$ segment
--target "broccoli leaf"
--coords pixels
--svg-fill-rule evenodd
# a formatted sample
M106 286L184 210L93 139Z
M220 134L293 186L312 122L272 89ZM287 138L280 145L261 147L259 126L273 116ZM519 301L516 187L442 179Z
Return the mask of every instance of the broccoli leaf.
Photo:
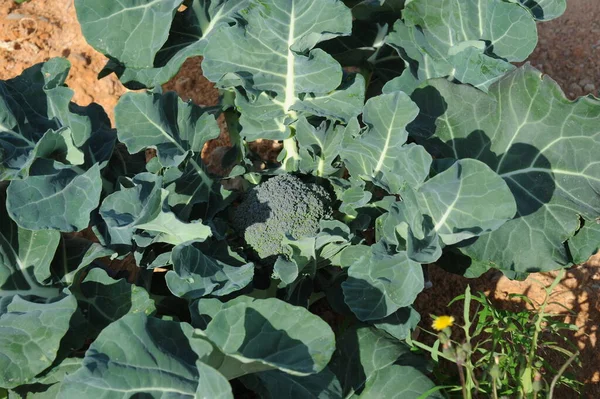
M482 1L444 0L439 1L425 0L412 0L406 4L402 14L404 21L398 20L394 25L394 30L386 39L386 43L397 49L407 65L403 75L389 82L384 92L390 87L410 93L419 83L431 78L450 76L462 82L471 84L486 91L490 84L515 67L509 63L525 60L533 50L537 42L537 32L535 22L530 13L522 5L498 0Z
M134 89L159 86L174 76L187 58L202 55L208 39L220 27L234 21L238 11L248 6L248 0L229 1L225 0L191 0L184 10L178 10L182 0L150 1L141 4L135 0L126 0L119 2L108 0L100 0L92 2L77 0L75 4L78 19L86 40L97 50L108 56L110 60L102 71L101 76L114 72L127 87Z
M143 314L139 313L126 315L104 329L86 352L82 367L76 372L65 377L60 392L60 397L65 398L93 397L106 398L133 392L143 393L154 399L174 395L181 398L195 398L196 392L201 392L209 396L213 392L218 396L229 389L227 382L207 365L197 366L199 359L212 353L212 346L205 341L192 339L193 329L189 324L150 318Z
M337 376L342 385L344 398L366 398L377 397L394 398L417 397L434 387L433 383L415 368L405 363L404 357L409 356L410 350L406 344L372 327L362 326L353 326L346 330L340 339L330 367ZM407 375L408 379L398 378L399 375ZM427 397L442 398L438 394Z
M182 1L175 0L140 2L133 0L122 2L109 2L101 1L91 2L79 1L75 3L79 21L83 32L89 42L98 50L134 67L152 67L156 53L168 38L169 24ZM126 37L125 41L120 39Z
M50 170L47 175L41 175L31 176L26 179L12 181L7 190L7 209L12 219L21 227L33 230L56 230L66 232L73 232L82 230L88 227L91 213L99 204L102 187L99 164L96 164L80 175L77 170L69 168Z
M50 278L50 265L60 241L60 232L49 230L31 231L19 227L9 218L4 205L4 196L0 195L0 220L3 220L0 224L0 297L18 294L22 296L38 296L44 298L50 298L57 297L61 291L57 288L45 286L41 284Z
M205 330L206 337L218 347L224 354L238 359L249 366L254 363L298 376L303 376L320 372L327 365L335 348L335 339L330 327L321 319L302 307L293 306L275 298L263 299L253 299L242 296L228 302L215 314Z
M568 243L569 249L573 258L573 262L577 264L586 262L592 256L600 251L600 222L596 221L586 223Z
M427 376L412 366L392 365L383 369L376 371L366 383L363 390L359 394L355 393L348 398L369 398L382 397L398 399L412 397L419 397L427 393L436 386ZM440 399L444 397L439 393L429 394L426 397Z
M575 234L579 226L579 216L591 222L600 216L600 171L596 156L600 151L600 132L596 119L600 117L600 101L592 98L581 98L574 102L568 101L556 83L529 66L524 66L494 84L487 95L467 86L453 84L445 80L435 80L413 94L413 98L424 112L411 127L411 133L436 155L458 159L475 158L485 163L505 180L516 200L517 212L514 218L489 234L481 236L473 242L462 244L460 250L472 259L472 266L480 270L495 267L507 273L520 273L561 268L573 262L563 244Z
M277 398L290 397L307 398L328 399L343 399L341 386L336 376L327 367L323 370L316 374L301 377L278 371L266 371L244 376L240 379L246 387L257 393L263 397Z
M60 390L62 380L65 376L74 372L82 366L82 358L67 358L50 369L45 371L35 379L35 383L18 387L13 390L21 397L25 397L29 399L38 399L59 398L58 394Z
M155 306L147 291L129 283L124 279L114 280L103 269L93 268L88 272L83 281L77 283L71 289L78 301L79 307L84 313L90 324L98 333L115 321L129 313L143 313L149 315L155 311Z
M64 85L71 64L65 59L55 58L27 69L18 77L5 81L0 81L0 179L12 181L8 190L7 207L10 215L20 227L33 230L57 230L67 232L78 231L88 226L91 212L98 205L102 184L99 172L106 164L112 152L115 135L103 110L96 105L81 107L70 102L73 92Z
M51 303L32 303L17 295L10 297L0 297L0 347L2 347L2 356L0 356L0 383L3 387L10 388L29 383L33 378L51 365L56 357L60 342L69 329L70 320L77 308L77 302L73 296L68 296Z
M77 278L81 270L90 265L99 266L105 266L99 259L105 257L112 257L116 255L113 250L106 248L99 244L82 237L62 235L59 248L55 255L51 265L52 281L58 284L67 286L72 284Z
M162 203L161 178L149 173L142 173L134 177L130 182L122 181L126 186L106 197L100 206L99 213L107 227L103 236L106 246L124 245L128 246L132 244L133 235L138 225L153 220L160 213Z
M186 242L175 247L172 252L173 270L168 272L166 276L166 282L168 287L174 295L188 299L194 299L209 295L218 296L226 295L244 288L251 282L254 274L254 264L246 262L233 252L220 245L211 244L212 248L202 245L198 242Z
M359 111L350 110L350 104L343 105L341 99L350 98L360 89L360 80L355 80L359 85L342 83L342 70L340 65L323 50L314 48L317 43L342 35L348 35L351 30L351 12L342 2L330 0L311 2L296 0L267 0L263 1L252 1L250 6L238 11L244 22L218 30L212 36L204 52L203 70L207 78L223 88L242 86L246 92L246 96L236 95L236 104L244 116L240 121L244 129L243 133L250 141L258 138L283 139L290 137L289 124L297 118L295 110L309 109L311 114L326 115L334 119L345 120L350 115L356 115ZM351 91L350 96L342 91Z
M348 278L342 285L345 301L352 311L360 320L364 321L381 319L390 315L401 308L411 305L417 296L424 288L424 279L420 264L411 260L405 251L394 254L390 254L381 242L370 247L367 253L355 260L348 270Z
M406 340L416 328L421 319L420 314L416 311L414 307L410 306L408 307L401 308L392 314L382 319L373 321L373 325L377 328L384 331L399 340Z
M207 141L218 137L220 133L215 117L204 109L193 104L183 102L173 91L164 94L154 93L130 93L125 94L119 101L115 109L115 116L119 140L125 144L130 153L136 153L146 149L153 148L157 150L157 155L161 165L166 167L177 166L186 160L193 169L196 176L196 191L199 197L197 201L206 201L211 190L213 182L202 164L201 155L202 148Z
M211 235L211 228L198 221L186 223L179 220L170 210L168 203L168 191L162 188L162 177L149 173L140 173L130 181L122 180L124 187L119 191L107 196L100 207L100 214L104 221L105 227L102 231L105 244L112 247L119 246L131 246L134 239L140 238L134 234L138 230L143 230L153 235L147 244L137 243L143 247L155 242L162 242L175 245L192 240L204 240Z
M290 109L304 115L325 117L347 123L354 117L358 115L364 104L365 92L365 81L362 75L356 74L352 74L344 77L341 84L336 90L324 94L306 93L299 96L300 101L294 103Z
M509 0L512 2L518 1L525 6L529 8L536 20L548 21L557 18L562 15L565 11L567 6L567 0Z
M339 168L334 165L334 161L338 158L341 148L341 143L344 136L344 128L340 125L335 125L331 123L322 122L317 128L310 124L305 117L300 117L296 126L296 139L298 143L300 159L298 169L303 173L322 177L334 174Z
M420 206L424 214L428 215L434 223L433 229L440 237L444 244L451 245L496 230L516 214L516 206L514 198L506 182L484 163L473 159L463 159L454 163L447 169L425 182L419 189L421 203Z
M427 159L402 149L408 137L406 126L415 119L419 112L418 108L408 95L402 92L394 92L369 99L364 107L363 120L368 127L355 136L348 133L344 135L343 147L341 155L351 175L355 178L360 178L374 182L385 188L391 193L397 193L407 172L399 168L399 158L410 157L412 162L419 162Z
M0 81L0 179L5 180L24 178L30 174L30 169L36 160L54 160L60 165L81 165L85 162L87 167L107 160L111 153L114 142L114 132L110 131L109 121L103 110L95 105L80 107L70 102L74 92L64 85L71 65L66 59L55 58L43 63L37 64L27 69L19 76L6 81Z

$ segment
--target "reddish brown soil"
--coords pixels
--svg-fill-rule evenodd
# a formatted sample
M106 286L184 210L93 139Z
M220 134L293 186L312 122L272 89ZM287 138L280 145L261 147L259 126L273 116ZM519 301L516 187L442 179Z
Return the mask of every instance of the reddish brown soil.
M94 102L101 104L112 119L114 105L125 91L114 74L99 81L95 78L106 62L105 57L93 50L83 39L76 17L72 0L35 0L19 5L10 0L2 0L0 4L0 79L7 79L17 75L28 66L58 56L68 57L74 67L67 83L75 92L74 101L82 105ZM540 38L538 47L530 58L532 64L554 78L571 98L590 93L597 93L600 86L600 4L599 0L569 0L567 13L557 20L538 25ZM576 370L578 379L586 383L584 398L600 398L600 351L597 340L597 329L600 322L600 256L585 265L571 269L555 291L552 299L570 309L571 313L559 306L551 307L550 311L564 314L565 320L577 324L581 329L569 337L580 347L583 368ZM510 301L509 293L524 293L535 302L542 302L545 293L534 280L538 280L545 285L553 280L555 273L535 274L523 282L511 281L491 273L474 280L468 280L443 272L440 268L432 267L433 288L423 292L418 299L416 305L423 315L423 327L430 327L429 314L460 314L459 304L449 309L445 306L451 298L464 292L466 285L470 284L473 291L484 291L500 306L518 308L525 305ZM184 99L203 105L214 105L218 99L218 94L211 83L201 76L200 58L187 61L178 75L164 86L165 90L175 90ZM230 145L227 135L222 134L220 138L210 143L205 150L206 159L213 170L219 171L217 154ZM269 141L258 144L258 150L272 157L276 150ZM561 398L572 397L565 393L561 393Z
M530 58L532 65L554 78L571 98L587 94L597 95L600 88L600 2L596 0L568 0L567 12L558 19L542 24L538 24L539 40L538 46Z
M0 79L5 79L18 75L25 68L53 57L66 57L73 64L67 83L75 92L74 101L81 105L86 105L92 102L100 103L111 117L118 98L126 91L114 75L99 81L96 76L107 60L84 41L78 24L72 0L35 0L19 5L10 0L2 0L0 4Z

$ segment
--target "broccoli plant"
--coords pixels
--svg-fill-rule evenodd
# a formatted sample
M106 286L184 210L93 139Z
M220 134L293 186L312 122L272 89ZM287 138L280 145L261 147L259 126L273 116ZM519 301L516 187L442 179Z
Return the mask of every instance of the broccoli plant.
M411 355L405 341L421 318L412 305L425 285L423 267L435 262L455 272L474 277L494 267L513 277L565 267L598 250L600 208L599 131L600 101L592 96L569 102L555 82L528 65L517 68L511 63L525 60L536 44L536 23L556 17L564 10L565 1L440 0L316 1L294 0L76 0L77 14L88 42L110 58L101 76L115 71L126 86L151 90L125 93L115 108L115 128L98 105L80 107L70 102L73 93L65 86L70 64L59 58L29 68L16 78L0 82L0 345L0 385L14 394L66 398L131 397L135 396L231 398L250 389L260 397L351 398L438 396L425 363ZM222 92L220 105L204 108L161 91L160 85L174 75L186 58L202 54L204 73ZM232 144L222 161L225 176L210 173L201 154L206 143L222 133L217 119L225 120ZM262 138L283 142L279 158L260 164L249 143ZM157 155L146 160L147 149Z

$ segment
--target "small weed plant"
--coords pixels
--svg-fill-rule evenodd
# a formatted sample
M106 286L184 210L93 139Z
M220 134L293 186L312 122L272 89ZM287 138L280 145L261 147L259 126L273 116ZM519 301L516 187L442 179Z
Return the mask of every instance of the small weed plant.
M512 298L518 298L536 310L515 311L499 309L482 293L472 294L468 285L464 294L453 299L449 304L462 300L464 325L458 325L452 316L434 316L432 328L438 332L424 331L438 337L433 345L429 346L419 341L409 339L413 347L429 352L436 363L434 374L440 383L433 391L444 391L448 397L477 398L553 398L556 386L563 385L578 393L581 384L567 374L568 367L578 360L578 348L568 341L564 333L578 331L578 326L560 321L565 316L553 315L546 312L552 292L564 275L562 270L550 286L545 287L546 297L542 303L535 304L526 295L512 294ZM452 384L456 379L443 366L447 361L457 365L458 384ZM556 354L564 360L557 366L557 361L548 362L550 357L556 359ZM456 340L455 335L464 336L461 340ZM462 330L456 335L456 329Z

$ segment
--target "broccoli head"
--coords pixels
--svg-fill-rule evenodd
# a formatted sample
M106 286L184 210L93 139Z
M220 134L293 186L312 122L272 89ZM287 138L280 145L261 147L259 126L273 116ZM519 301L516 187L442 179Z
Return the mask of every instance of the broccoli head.
M296 176L290 175L280 175L272 178L248 191L244 199L236 209L233 216L233 225L236 230L243 235L247 244L263 259L282 254L286 254L285 248L282 243L283 239L288 236L298 239L315 235L318 231L320 221L331 217L332 211L330 194L322 187L313 183L306 183Z

